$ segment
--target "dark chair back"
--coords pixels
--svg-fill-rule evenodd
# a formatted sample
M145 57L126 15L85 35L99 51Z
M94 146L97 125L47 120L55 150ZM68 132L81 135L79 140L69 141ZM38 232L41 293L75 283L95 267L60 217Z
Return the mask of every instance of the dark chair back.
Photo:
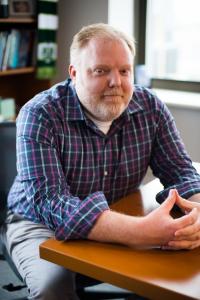
M16 171L16 123L14 122L0 122L0 224L2 224L5 218L6 212L7 195L15 177L17 172Z

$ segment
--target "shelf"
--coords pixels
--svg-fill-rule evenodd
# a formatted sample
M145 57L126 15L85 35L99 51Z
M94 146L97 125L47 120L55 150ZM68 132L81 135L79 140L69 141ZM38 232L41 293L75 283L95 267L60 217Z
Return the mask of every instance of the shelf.
M33 67L25 67L27 68L22 68L14 69L10 70L0 71L0 77L3 76L15 75L22 74L26 74L33 73L35 72L35 68Z
M0 18L0 23L9 24L9 23L12 24L17 24L15 23L21 24L25 24L29 23L33 24L36 23L36 19L34 18L29 17L27 18Z
M36 75L36 68L34 64L35 61L33 57L34 48L31 44L31 49L30 54L28 48L23 50L28 52L27 62L30 66L21 68L20 67L13 69L0 70L0 97L5 98L11 98L15 99L16 107L16 112L18 113L21 107L30 99L40 92L45 90L50 87L50 80L39 80ZM6 36L14 29L20 32L20 38L23 34L23 30L27 31L27 39L30 38L30 43L36 44L37 42L36 38L37 28L37 15L34 16L18 17L0 18L0 32L4 31L8 32Z

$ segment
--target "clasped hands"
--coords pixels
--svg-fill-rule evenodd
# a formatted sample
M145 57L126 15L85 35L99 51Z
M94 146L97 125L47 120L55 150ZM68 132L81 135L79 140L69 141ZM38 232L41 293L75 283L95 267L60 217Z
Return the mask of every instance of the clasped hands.
M168 250L193 249L200 246L200 203L183 199L178 193L177 190L173 189L174 190L170 190L168 197L161 205L161 206L152 212L146 217L148 220L148 224L152 224L148 229L150 235L156 246L157 244L161 249ZM184 214L183 216L175 219L172 217L170 213L175 203L178 206Z

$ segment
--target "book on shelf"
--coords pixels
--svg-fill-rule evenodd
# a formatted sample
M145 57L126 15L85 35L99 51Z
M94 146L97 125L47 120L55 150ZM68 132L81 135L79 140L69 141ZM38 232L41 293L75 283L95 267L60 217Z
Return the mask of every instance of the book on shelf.
M21 29L13 29L9 31L4 31L0 32L0 70L4 71L7 70L11 69L22 68L32 65L33 61L33 56L34 32L33 30Z
M8 67L9 52L10 52L11 41L12 35L11 37L11 32L9 32L8 35L6 42L6 44L4 54L2 65L2 71L5 71Z
M20 44L20 31L18 30L13 29L11 32L11 42L9 55L8 64L8 68L14 69L18 67L18 59L19 55L18 55Z
M20 45L18 55L19 55L18 66L19 67L23 67L30 66L32 63L31 59L32 57L33 44L34 36L34 32L30 30L22 30L21 33Z
M9 121L14 120L16 115L16 111L15 100L12 98L0 98L0 121Z
M0 32L0 70L2 69L2 65L5 51L6 45L7 40L8 32Z

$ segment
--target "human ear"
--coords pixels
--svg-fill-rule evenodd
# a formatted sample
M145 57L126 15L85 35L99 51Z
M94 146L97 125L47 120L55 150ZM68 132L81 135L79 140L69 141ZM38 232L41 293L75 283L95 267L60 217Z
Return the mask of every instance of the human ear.
M68 70L70 77L73 83L75 84L76 80L76 71L75 66L70 64Z

